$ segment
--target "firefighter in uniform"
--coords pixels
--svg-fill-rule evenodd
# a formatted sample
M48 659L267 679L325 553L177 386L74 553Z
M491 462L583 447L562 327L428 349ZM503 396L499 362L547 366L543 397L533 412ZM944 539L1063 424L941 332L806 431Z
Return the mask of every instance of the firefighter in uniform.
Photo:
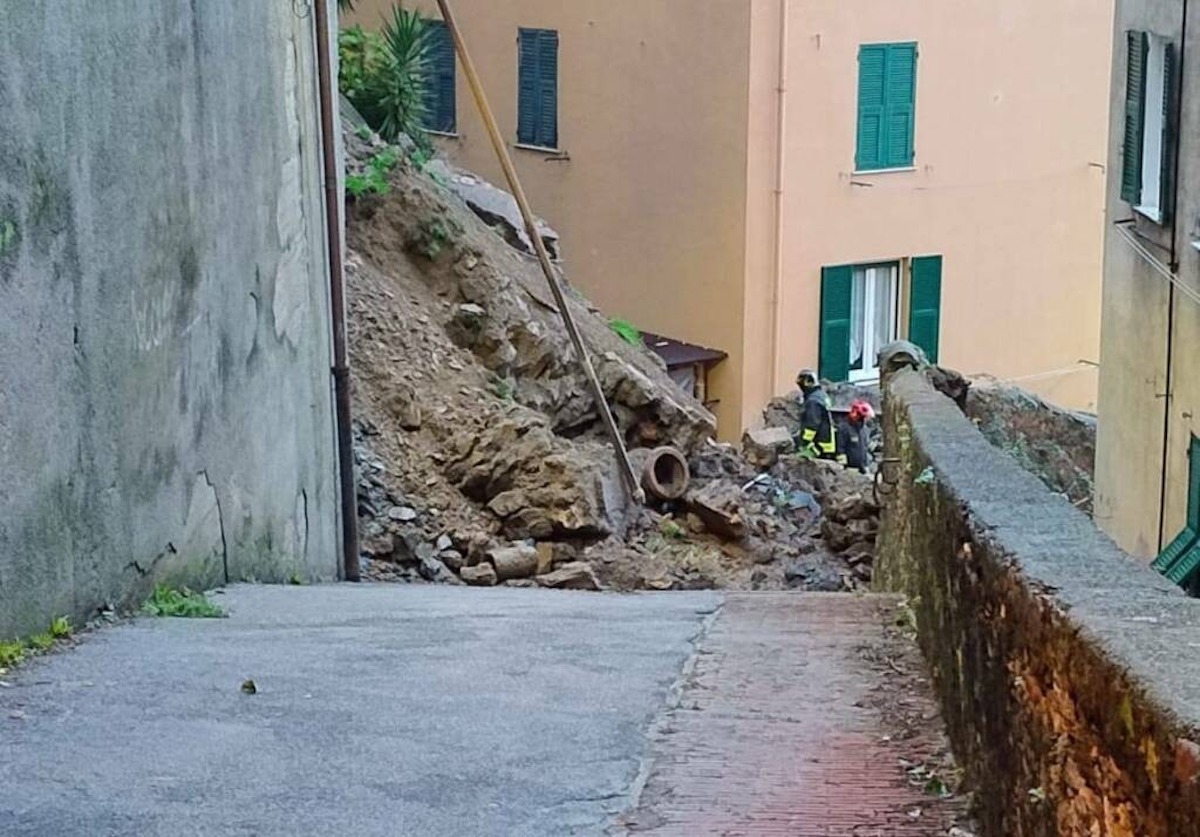
M851 406L847 415L837 421L837 460L845 466L866 473L871 462L871 456L867 431L867 422L874 418L874 410L866 400L856 400Z
M816 375L812 370L806 369L797 374L796 382L802 396L802 405L801 428L796 441L797 450L803 454L823 459L836 459L837 454L835 430L831 410L832 405L828 396L821 387Z

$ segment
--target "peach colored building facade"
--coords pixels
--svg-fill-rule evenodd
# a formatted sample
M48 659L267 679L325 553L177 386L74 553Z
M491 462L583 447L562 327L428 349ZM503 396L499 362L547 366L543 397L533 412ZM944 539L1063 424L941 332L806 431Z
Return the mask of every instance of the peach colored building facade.
M846 352L869 359L847 376L870 378L871 346L918 328L945 365L1020 381L1051 400L1081 409L1095 406L1112 13L1112 0L1011 0L1005 3L865 0L455 0L454 8L537 211L560 231L569 278L607 313L650 331L722 350L730 355L710 376L710 396L726 438L755 423L766 400L791 388L796 370L805 366L847 373ZM521 28L556 32L557 140L549 151L518 144ZM500 183L500 171L460 73L456 133L440 143L454 161ZM881 157L862 166L867 97L881 95L894 167ZM371 25L392 4L386 0L360 0L351 21ZM867 79L876 58L888 69L877 85ZM433 0L405 2L437 17ZM909 75L894 73L907 59L916 65ZM882 44L898 45L884 64Z

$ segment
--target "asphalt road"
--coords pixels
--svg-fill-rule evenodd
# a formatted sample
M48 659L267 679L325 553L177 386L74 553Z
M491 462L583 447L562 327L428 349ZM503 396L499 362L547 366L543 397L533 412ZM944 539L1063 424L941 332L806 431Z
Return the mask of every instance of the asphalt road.
M38 660L10 675L0 690L0 835L39 837L238 835L261 837L536 835L599 834L629 803L644 777L648 732L694 652L694 641L722 598L708 593L619 596L525 590L347 585L332 587L237 587L216 598L231 614L222 620L141 619L87 635L77 647ZM254 679L258 694L242 693L246 679Z

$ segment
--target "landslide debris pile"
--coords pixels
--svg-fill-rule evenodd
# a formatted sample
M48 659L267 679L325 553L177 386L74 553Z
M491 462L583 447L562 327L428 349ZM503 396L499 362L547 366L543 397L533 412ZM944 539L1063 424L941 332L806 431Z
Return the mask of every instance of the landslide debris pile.
M1094 471L1097 423L1094 416L1059 408L1024 390L985 378L976 378L971 385L966 404L966 413L991 444L1008 452L1027 470L1038 476L1051 491L1064 495L1074 504L1089 515L1093 514Z
M476 180L421 161L401 149L384 185L349 200L347 275L349 331L356 415L355 440L361 530L367 577L385 580L595 589L784 588L848 589L868 578L875 529L856 516L871 514L870 480L785 456L755 467L730 447L713 443L714 418L673 384L656 356L619 338L584 298L567 285L566 292L621 430L631 448L673 446L689 458L695 480L686 498L651 508L627 507L610 448L543 276L494 202L475 212L455 191L456 182L479 189ZM381 154L393 161L398 153L352 123L344 130L350 174L378 173Z

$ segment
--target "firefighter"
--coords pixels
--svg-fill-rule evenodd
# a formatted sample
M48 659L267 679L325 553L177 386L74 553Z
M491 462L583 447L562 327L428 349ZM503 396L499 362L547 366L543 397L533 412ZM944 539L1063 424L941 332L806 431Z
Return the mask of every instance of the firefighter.
M820 385L816 375L812 370L806 369L797 374L796 382L801 392L802 400L801 428L796 441L797 450L803 454L823 459L836 459L837 453L835 430L832 418L830 399Z
M838 421L837 434L837 460L846 467L855 469L863 473L867 472L871 459L866 423L874 417L874 411L870 404L863 400L856 400L851 406L847 415Z

